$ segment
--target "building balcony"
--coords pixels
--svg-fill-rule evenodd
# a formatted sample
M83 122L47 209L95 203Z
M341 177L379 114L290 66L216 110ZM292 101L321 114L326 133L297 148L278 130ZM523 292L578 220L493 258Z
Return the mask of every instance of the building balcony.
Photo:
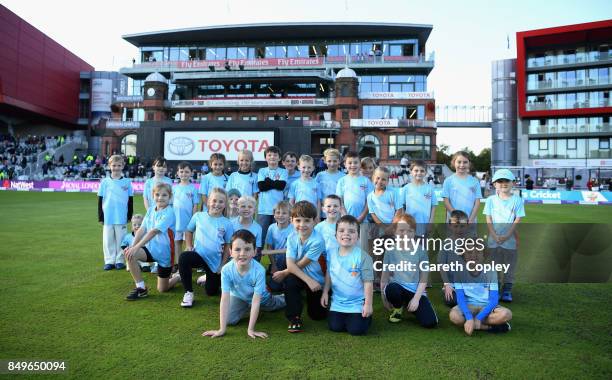
M591 108L610 107L611 105L610 100L602 100L600 101L593 101L575 102L571 104L555 102L547 101L549 102L534 102L526 104L526 110L529 111L554 110L574 109Z
M415 119L350 119L350 127L355 129L370 128L382 129L391 128L436 128L436 122L434 121Z
M304 120L303 123L304 127L310 127L312 131L321 131L338 132L341 128L341 124L337 121L315 120Z
M608 123L603 123L599 124L575 124L553 125L529 125L529 135L554 135L577 134L592 134L603 133L608 134L612 133L612 126Z
M113 103L127 103L134 102L132 103L143 102L144 100L144 96L142 95L115 95L117 96L113 96Z
M394 56L356 55L354 56L342 56L295 58L272 58L250 59L204 60L146 62L134 64L130 67L121 68L120 73L130 76L142 76L154 72L165 72L163 73L198 71L222 72L229 71L236 73L245 70L264 70L288 68L317 69L332 68L342 68L347 65L358 68L385 68L394 67L423 69L429 72L434 68L434 60L432 55L428 58L421 56Z
M589 53L574 57L560 56L553 56L538 58L531 58L527 60L527 71L539 71L553 69L564 68L583 67L604 65L612 63L612 55L608 54L604 54L596 52Z
M290 97L284 98L267 98L269 97L255 98L250 97L248 98L217 98L165 101L165 107L172 109L193 109L216 108L318 108L331 106L335 103L333 98L316 98L312 97L302 98L297 97L295 98Z
M527 82L527 93L546 93L551 92L550 90L574 91L585 90L595 90L610 87L612 84L612 80L608 77L595 79L576 79L556 80L552 80L533 82Z

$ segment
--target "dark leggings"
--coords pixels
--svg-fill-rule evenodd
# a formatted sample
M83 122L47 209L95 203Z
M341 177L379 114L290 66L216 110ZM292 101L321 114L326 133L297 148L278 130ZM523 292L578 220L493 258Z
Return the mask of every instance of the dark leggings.
M328 316L328 325L330 330L336 332L343 332L345 331L352 335L365 335L372 321L372 316L366 318L362 317L361 313L344 313L332 311L329 311Z
M200 255L194 251L184 251L179 258L179 272L181 277L181 281L185 290L186 291L193 292L192 277L192 268L203 268L206 274L205 290L207 295L211 296L219 294L221 279L220 275L212 271Z
M285 286L286 316L290 321L297 317L301 317L303 305L302 304L302 297L301 292L303 288L306 292L307 304L307 313L312 320L322 320L326 318L327 310L321 306L320 300L322 295L322 290L313 293L308 286L300 279L291 273L285 280Z
M399 284L393 282L388 284L384 290L387 300L392 304L394 308L399 308L407 306L414 296L414 293L406 289ZM435 327L438 323L438 318L428 298L424 294L419 301L419 305L416 311L413 313L422 327L430 328Z

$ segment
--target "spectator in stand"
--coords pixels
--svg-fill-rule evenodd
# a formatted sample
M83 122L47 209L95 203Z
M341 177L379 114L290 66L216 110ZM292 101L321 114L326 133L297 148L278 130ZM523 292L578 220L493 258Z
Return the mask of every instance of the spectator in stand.
M528 174L526 175L525 176L525 186L526 190L533 190L534 186L534 182L531 178L529 174Z

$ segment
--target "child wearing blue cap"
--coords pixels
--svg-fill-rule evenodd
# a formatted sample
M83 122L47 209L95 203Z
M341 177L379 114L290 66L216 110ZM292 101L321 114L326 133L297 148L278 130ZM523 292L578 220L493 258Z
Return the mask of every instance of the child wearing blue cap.
M508 271L503 275L503 287L501 300L505 302L512 302L512 288L517 261L517 233L516 228L518 224L525 215L524 204L523 199L512 192L513 183L515 180L513 173L507 169L501 169L495 172L492 181L496 190L496 194L489 196L486 200L484 211L486 217L489 234L488 245L490 251L495 261L505 264L510 264Z

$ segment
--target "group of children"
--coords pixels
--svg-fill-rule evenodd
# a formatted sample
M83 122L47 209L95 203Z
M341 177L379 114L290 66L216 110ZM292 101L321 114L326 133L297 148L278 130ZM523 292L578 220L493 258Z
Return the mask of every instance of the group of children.
M141 264L156 262L157 266L157 290L163 293L181 282L185 291L180 306L191 307L195 301L192 274L195 267L206 273L199 280L209 297L221 293L219 330L203 332L204 336L223 336L227 326L235 324L250 310L248 336L267 337L254 329L260 311L285 310L290 332L302 332L303 292L306 296L306 312L312 320L327 319L330 330L359 335L366 334L372 320L374 288L381 291L383 305L390 310L389 322L401 322L403 309L414 314L421 327L435 327L439 320L427 295L428 271L383 270L381 275L374 271L373 258L369 252L368 237L377 236L377 225L394 223L391 235L403 237L427 236L434 219L437 200L433 186L425 181L427 165L417 160L410 167L411 182L402 188L388 187L389 171L369 159L360 160L358 153L350 152L343 157L347 174L339 170L341 157L337 149L327 149L323 155L328 169L313 177L314 159L289 152L282 156L279 147L270 146L263 153L268 166L253 173L253 153L245 149L238 156L239 171L225 175L225 156L213 153L208 164L212 171L202 178L199 190L191 183L192 167L185 161L178 165L179 183L173 186L166 174L166 160L160 157L153 162L154 176L146 182L143 196L147 215L133 215L133 192L130 181L122 177L123 161L120 155L109 159L111 175L102 181L99 192L99 220L103 225L105 269L125 269L125 261L136 286L125 299L134 301L149 294L142 277ZM508 331L511 311L499 305L498 279L481 272L469 272L467 280L456 274L442 273L444 301L451 307L450 319L471 335L474 330ZM498 192L487 199L484 213L489 227L489 256L511 264L512 273L505 273L502 300L510 302L516 254L516 225L525 214L522 199L512 193L513 174L507 170L498 170L492 180ZM468 154L460 151L453 156L452 165L457 172L444 182L442 195L450 225L458 227L476 222L481 196L479 183L471 174ZM386 250L383 269L399 263L428 261L427 252L414 246L414 251ZM455 260L484 260L483 252L470 251ZM266 282L266 270L259 262L263 254L269 257L271 278ZM131 217L133 233L126 234L125 225Z

